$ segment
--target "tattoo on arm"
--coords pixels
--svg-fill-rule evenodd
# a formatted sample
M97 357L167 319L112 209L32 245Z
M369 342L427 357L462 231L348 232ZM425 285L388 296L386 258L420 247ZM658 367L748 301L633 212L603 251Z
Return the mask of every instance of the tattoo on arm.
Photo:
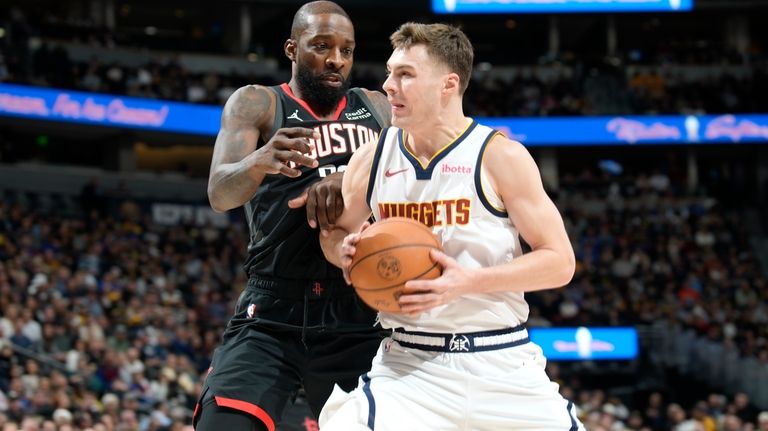
M260 185L260 181L256 182L249 174L249 166L245 163L241 163L246 157L257 149L260 134L259 127L270 110L272 102L268 89L252 86L248 86L240 89L232 96L225 106L222 116L222 125L215 144L208 189L209 198L213 207L218 210L226 210L240 206L252 197Z
M217 139L217 145L221 142L224 155L223 162L230 163L240 160L256 149L249 147L254 144L244 133L250 130L259 132L258 127L264 115L268 113L272 103L267 89L250 86L241 88L233 100L225 106L222 118L222 123L220 135Z

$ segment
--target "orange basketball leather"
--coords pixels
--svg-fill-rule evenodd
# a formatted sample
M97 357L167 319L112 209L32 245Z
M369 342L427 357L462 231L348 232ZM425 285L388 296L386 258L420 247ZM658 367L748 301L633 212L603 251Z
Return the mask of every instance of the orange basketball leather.
M441 275L441 267L431 260L429 253L433 249L442 249L439 240L426 225L414 220L400 217L393 217L375 223L363 232L350 268L350 279L359 296L370 306L381 311L400 312L397 300L406 281L416 279L432 279Z

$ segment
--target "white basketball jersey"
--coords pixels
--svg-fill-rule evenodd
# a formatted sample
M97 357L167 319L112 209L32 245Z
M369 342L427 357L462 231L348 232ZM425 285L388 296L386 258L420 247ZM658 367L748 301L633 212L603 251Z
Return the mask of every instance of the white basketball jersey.
M415 219L431 227L441 240L445 252L466 267L488 267L508 262L521 254L518 232L511 223L499 196L494 192L481 168L481 162L486 145L497 132L473 121L462 134L435 154L425 167L404 144L404 130L393 127L383 131L374 156L368 187L368 202L376 220L397 216ZM411 331L440 332L446 333L471 332L517 326L527 320L528 308L522 293L501 292L466 295L414 318L399 314L380 312L380 320L384 328L402 327Z

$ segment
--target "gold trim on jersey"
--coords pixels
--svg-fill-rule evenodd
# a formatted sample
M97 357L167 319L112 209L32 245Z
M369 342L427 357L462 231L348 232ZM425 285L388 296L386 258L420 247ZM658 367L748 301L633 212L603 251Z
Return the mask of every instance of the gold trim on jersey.
M474 119L470 118L470 121L464 129L455 137L447 144L441 148L430 157L426 164L422 163L422 161L416 156L408 145L407 137L410 136L404 130L400 129L401 137L405 150L417 161L423 170L427 170L430 165L439 155L445 151L455 143L456 143L458 139L462 138L469 128L475 123Z

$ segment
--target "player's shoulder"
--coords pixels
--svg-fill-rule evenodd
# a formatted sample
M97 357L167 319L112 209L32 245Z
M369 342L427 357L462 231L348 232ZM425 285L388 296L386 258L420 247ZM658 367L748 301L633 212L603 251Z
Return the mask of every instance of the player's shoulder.
M369 99L374 100L386 100L386 95L380 91L372 90L365 88L359 87L355 87L369 98Z
M229 98L227 103L231 102L240 104L244 103L273 104L276 96L270 87L254 84L250 84L241 87L234 91L232 95Z
M372 157L376 150L383 135L387 130L386 128L381 130L378 141L370 142L366 144L361 146L353 153L352 158L363 159L368 159Z
M358 88L361 93L368 99L371 105L377 112L382 119L384 123L382 126L386 127L391 124L391 106L389 103L386 95L380 91L376 91L363 88Z
M512 139L505 135L503 132L489 128L489 133L492 134L489 139L486 151L487 152L493 155L500 154L498 155L514 156L518 157L529 154L525 146L520 142Z
M379 91L371 90L364 88L359 88L360 92L366 96L371 102L373 104L377 107L381 105L386 105L387 109L389 109L389 103L385 94Z
M379 146L382 145L382 141L388 136L393 133L398 129L394 127L385 127L380 132L378 140L374 142L370 142L365 145L360 146L353 154L350 161L349 166L365 166L366 171L370 167Z
M396 138L398 133L401 133L403 129L400 128L396 126L388 126L383 128L382 129L379 137L379 141L384 140Z
M231 118L233 117L244 118L257 124L269 124L274 116L275 112L276 94L268 87L252 84L238 88L230 97L225 104L224 115Z
M514 182L518 180L520 176L532 175L536 167L536 162L526 147L520 142L512 139L501 132L495 131L488 143L483 155L482 163L483 167L489 175L492 180L502 181L499 178L508 178L515 177Z

